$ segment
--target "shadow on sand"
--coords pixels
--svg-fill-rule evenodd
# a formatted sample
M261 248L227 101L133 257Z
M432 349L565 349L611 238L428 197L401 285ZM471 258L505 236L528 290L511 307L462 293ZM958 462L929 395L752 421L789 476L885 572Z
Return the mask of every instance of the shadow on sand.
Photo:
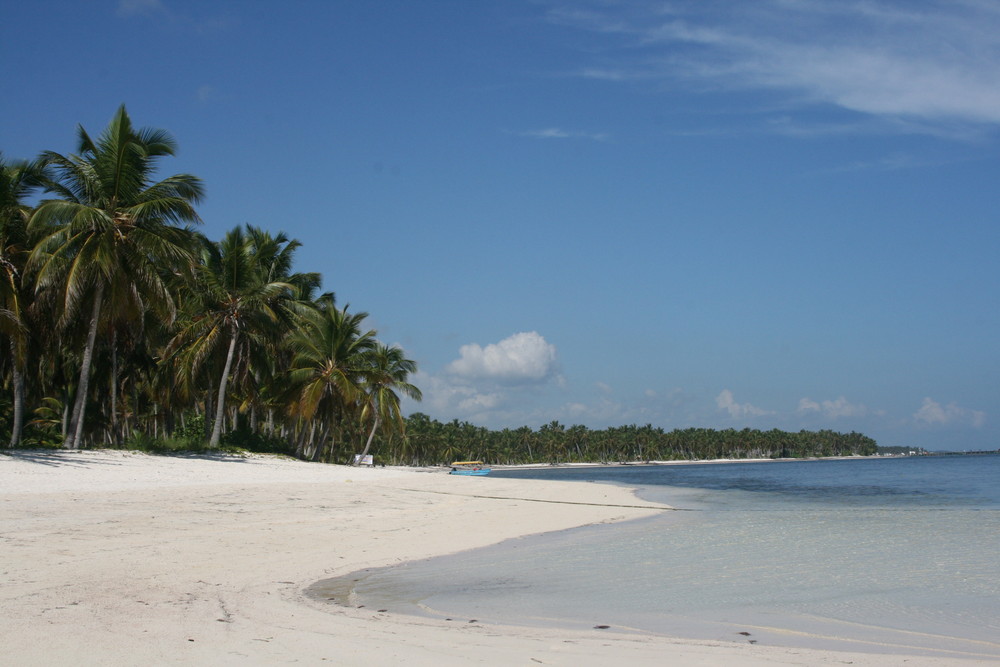
M87 450L23 449L21 450L0 450L0 456L45 466L61 466L78 467L98 465L115 466L122 465L119 461L112 459L107 455L124 457L135 456L148 456L189 460L199 460L231 463L248 461L248 456L221 452L145 452L129 450Z

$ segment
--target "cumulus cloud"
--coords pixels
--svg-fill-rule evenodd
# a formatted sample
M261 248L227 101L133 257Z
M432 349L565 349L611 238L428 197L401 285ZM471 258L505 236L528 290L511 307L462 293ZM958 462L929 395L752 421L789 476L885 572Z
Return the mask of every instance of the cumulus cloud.
M716 402L718 409L727 411L731 417L736 418L767 415L772 413L747 403L737 403L732 392L728 389L724 389L716 398Z
M695 84L699 89L784 91L788 107L810 103L824 103L878 117L918 118L936 122L1000 124L1000 11L995 3L928 1L915 6L883 0L860 2L805 2L782 0L736 3L707 0L699 3L592 3L588 8L559 6L549 13L550 20L624 43L619 52L606 48L577 70L581 76L608 81L635 81L645 79Z
M926 426L939 425L960 425L976 427L981 427L985 422L986 416L985 412L972 410L958 406L953 402L946 405L940 404L929 397L925 397L920 408L914 413L913 417L918 424Z
M556 347L545 340L539 333L533 331L517 333L497 343L488 344L484 347L474 343L462 346L459 351L460 357L447 366L446 372L457 377L472 380L484 379L509 384L544 382L556 375Z
M873 412L866 406L862 404L849 402L845 397L841 396L835 400L825 400L820 402L814 401L807 397L800 399L798 409L799 413L819 413L827 417L833 418L846 417L860 417L869 415Z
M473 343L461 346L459 357L447 365L441 373L420 372L412 378L413 383L422 388L423 403L408 402L407 410L425 410L433 415L448 419L457 418L484 425L502 423L512 420L522 424L531 421L547 421L533 413L538 409L536 400L547 391L558 391L562 390L563 378L558 372L556 347L545 340L539 333L533 331L514 334L498 342L482 345Z

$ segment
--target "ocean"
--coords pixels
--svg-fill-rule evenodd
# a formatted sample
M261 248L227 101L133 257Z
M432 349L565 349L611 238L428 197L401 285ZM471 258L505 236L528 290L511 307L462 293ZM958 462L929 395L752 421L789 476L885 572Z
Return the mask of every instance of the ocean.
M1000 455L969 455L831 460L496 470L494 476L621 484L636 488L640 497L680 509L646 520L592 526L508 541L492 547L353 575L353 592L359 604L433 616L493 623L585 628L596 626L689 638L857 651L1000 659Z

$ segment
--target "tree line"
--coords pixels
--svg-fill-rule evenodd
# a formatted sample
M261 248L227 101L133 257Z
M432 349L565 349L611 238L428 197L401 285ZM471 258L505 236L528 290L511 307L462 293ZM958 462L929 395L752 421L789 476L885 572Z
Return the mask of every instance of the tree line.
M456 460L480 460L494 464L512 464L581 462L604 463L683 460L769 458L794 458L875 454L878 446L873 439L855 432L840 433L829 430L789 432L779 430L686 428L669 431L648 424L644 426L630 425L593 430L581 425L566 426L555 420L536 429L525 426L515 429L492 430L456 420L444 424L418 411L406 419L406 440L382 442L374 451L378 458L388 463L402 465L434 465Z
M77 152L67 155L45 150L35 161L7 161L0 153L0 370L4 390L0 402L0 429L8 446L57 445L67 448L137 446L159 441L214 448L228 441L316 460L341 460L372 445L376 437L402 436L401 394L420 399L420 390L408 381L417 366L399 347L383 345L363 323L368 314L338 307L333 293L321 293L321 275L294 271L293 262L299 241L249 225L236 227L216 242L195 230L200 220L195 207L205 193L201 179L186 173L157 179L159 161L175 154L176 142L166 131L135 127L123 105L96 139L78 126Z

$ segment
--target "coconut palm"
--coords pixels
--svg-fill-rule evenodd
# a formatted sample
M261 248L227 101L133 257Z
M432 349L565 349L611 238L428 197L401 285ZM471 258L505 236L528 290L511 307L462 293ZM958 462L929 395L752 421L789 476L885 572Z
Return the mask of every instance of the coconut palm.
M197 383L199 374L213 361L223 364L219 374L214 423L209 443L212 448L219 446L225 414L227 391L232 375L246 388L253 384L255 368L258 372L272 359L277 342L288 332L301 294L307 293L318 285L318 274L289 274L292 256L299 244L281 234L274 236L248 225L232 229L220 243L204 242L196 279L183 298L187 318L167 349L177 359L181 383L190 388ZM224 358L219 354L225 345L226 351Z
M16 447L20 442L24 417L24 376L27 357L28 330L26 313L31 300L30 282L26 276L25 270L30 251L27 225L32 209L25 201L32 190L39 186L44 174L40 164L23 161L6 162L0 153L0 335L7 337L10 351L9 362L13 392L13 414L10 447Z
M335 306L332 299L322 299L314 310L302 313L300 325L287 341L293 353L289 380L294 393L292 412L307 423L319 414L327 425L320 442L325 441L328 434L336 432L338 419L362 403L365 395L362 385L366 372L370 369L369 355L375 345L375 330L362 331L362 323L368 314L363 312L352 314ZM317 447L313 457L322 458L321 447Z
M402 434L404 430L404 421L400 408L400 399L399 392L417 401L422 399L421 390L407 381L409 376L417 371L417 362L406 358L402 349L396 346L388 346L377 342L368 357L370 365L365 374L364 386L367 395L363 417L372 417L372 425L361 458L368 454L377 429L384 424L390 431Z
M88 306L87 329L74 405L64 447L77 448L81 445L90 374L98 328L107 308L130 320L151 309L165 322L172 321L176 313L174 300L159 268L164 266L179 272L189 271L193 262L191 229L179 223L199 221L193 206L204 194L200 179L186 173L153 181L159 158L175 154L176 144L164 130L134 128L123 104L95 142L82 127L78 127L78 154L42 153L42 158L56 175L46 186L58 198L41 202L30 222L42 237L32 252L30 264L38 270L37 289L59 289L62 303L62 325L70 323Z

